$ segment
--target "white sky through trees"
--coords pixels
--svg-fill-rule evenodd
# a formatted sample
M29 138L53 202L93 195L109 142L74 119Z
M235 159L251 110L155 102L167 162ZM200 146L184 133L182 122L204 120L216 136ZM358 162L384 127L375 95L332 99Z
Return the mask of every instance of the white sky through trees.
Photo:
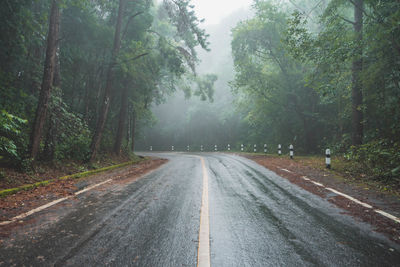
M191 3L195 6L195 10L196 14L199 19L205 19L204 25L217 24L221 21L220 20L227 16L236 10L243 8L249 8L253 1L251 0L192 0Z

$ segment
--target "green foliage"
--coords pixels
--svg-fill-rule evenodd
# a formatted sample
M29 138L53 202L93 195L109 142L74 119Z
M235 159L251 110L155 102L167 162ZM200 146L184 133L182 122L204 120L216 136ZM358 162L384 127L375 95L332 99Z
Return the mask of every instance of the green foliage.
M18 162L22 159L22 155L24 151L24 147L20 147L24 144L24 137L21 132L22 126L27 123L27 121L11 114L4 110L0 110L0 162L6 162L10 163L13 161L18 161Z
M359 147L352 147L350 151L345 156L346 159L357 163L359 167L354 167L358 172L362 173L371 178L388 182L393 182L400 183L400 144L389 140L381 139L382 140L372 141Z
M91 133L85 121L75 114L67 110L67 106L63 101L61 97L61 93L57 87L52 96L50 106L51 115L49 118L49 124L51 124L48 135L49 135L47 145L50 146L55 146L55 153L54 157L58 160L69 159L85 160L89 152L89 148L91 137Z

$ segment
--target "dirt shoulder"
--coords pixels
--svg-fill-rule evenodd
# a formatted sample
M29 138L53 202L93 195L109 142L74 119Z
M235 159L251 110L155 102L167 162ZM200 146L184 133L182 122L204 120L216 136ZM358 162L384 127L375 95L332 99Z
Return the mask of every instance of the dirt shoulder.
M240 154L240 155L250 159L267 168L273 171L282 177L310 192L326 199L341 208L358 220L366 222L372 225L375 231L383 233L393 241L400 244L400 224L373 211L377 209L387 212L395 216L400 217L400 200L398 196L372 189L364 183L357 183L326 170L309 166L302 160L291 160L288 158L262 155ZM325 188L331 188L359 200L372 206L372 209L360 205L342 196L333 193ZM323 187L312 182L322 183ZM304 177L310 179L310 181L304 179Z
M26 190L20 191L12 195L0 198L0 221L6 221L18 215L65 196L75 195L74 193L87 187L111 179L116 182L130 182L137 179L146 173L157 168L168 161L164 159L154 158L150 158L150 159L142 161L136 164L97 174L78 179L57 180L45 186L38 187L34 189L25 191Z

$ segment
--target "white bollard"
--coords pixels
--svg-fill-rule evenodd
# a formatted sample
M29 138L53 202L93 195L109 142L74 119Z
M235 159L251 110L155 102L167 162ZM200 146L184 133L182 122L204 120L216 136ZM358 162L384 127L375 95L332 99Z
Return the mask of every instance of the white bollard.
M289 147L290 153L290 159L293 159L294 153L294 149L292 144L291 143Z
M215 149L213 150L217 151L217 145L214 146Z
M230 144L227 145L227 150L230 151Z
M254 153L256 153L257 152L256 145L255 143L254 145Z
M171 151L174 151L174 146L171 146Z
M264 153L267 153L267 146L268 145L264 144Z
M201 151L203 151L203 145L201 145L200 148Z
M187 145L187 151L190 151L190 147L191 146Z
M278 154L280 157L282 152L281 151L281 144L278 144Z
M244 150L244 146L245 145L241 144L241 149L242 153Z
M153 149L151 145L149 150L152 151Z
M325 153L326 155L326 168L329 169L331 168L331 157L330 153L331 155L330 149L326 149Z

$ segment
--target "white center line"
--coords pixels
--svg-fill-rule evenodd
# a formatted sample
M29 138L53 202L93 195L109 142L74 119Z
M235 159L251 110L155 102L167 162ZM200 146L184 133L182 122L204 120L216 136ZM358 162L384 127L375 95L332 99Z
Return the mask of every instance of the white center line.
M209 228L209 213L208 190L208 173L203 157L200 157L202 166L203 176L203 182L202 203L200 217L199 241L198 249L198 253L197 266L202 267L210 267L210 251Z

